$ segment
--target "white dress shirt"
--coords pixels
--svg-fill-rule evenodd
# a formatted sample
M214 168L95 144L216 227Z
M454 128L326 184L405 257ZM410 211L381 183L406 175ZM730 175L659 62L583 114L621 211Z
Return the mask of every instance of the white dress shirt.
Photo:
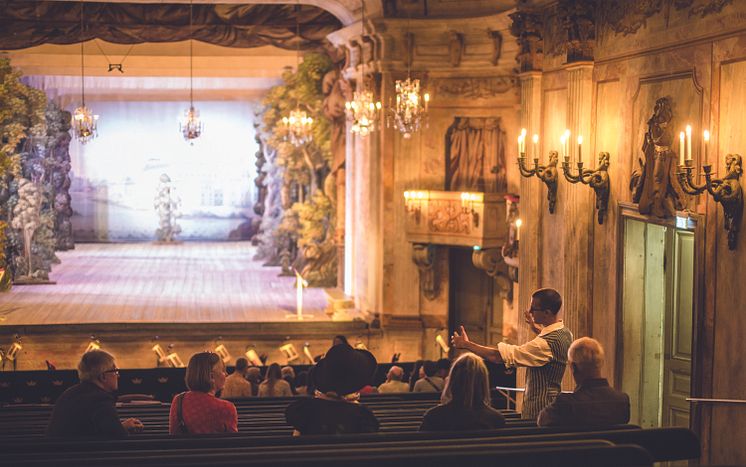
M498 343L497 348L506 367L540 367L552 361L553 357L551 350L546 340L540 337L564 327L562 320L559 321L543 328L539 334L532 340L522 345L515 345L502 342Z

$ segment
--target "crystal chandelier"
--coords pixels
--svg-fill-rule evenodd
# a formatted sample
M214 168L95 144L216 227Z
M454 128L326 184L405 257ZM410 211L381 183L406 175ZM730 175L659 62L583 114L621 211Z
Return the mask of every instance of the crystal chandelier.
M83 5L81 2L81 102L81 106L76 108L73 113L72 121L73 135L82 145L86 143L97 136L97 125L98 115L94 115L92 111L85 105L85 84L84 61L84 49L83 34L84 28Z
M313 130L313 118L307 115L306 111L300 109L297 99L295 109L290 111L289 115L282 117L281 123L285 133L285 139L296 147L300 147L312 141L313 137L312 128ZM295 11L296 15L296 73L299 73L300 55L300 42L301 40L299 18L300 16L299 5L296 5Z
M362 90L353 92L353 100L345 102L346 113L350 126L350 130L354 133L364 137L376 130L376 125L378 120L381 107L381 103L375 100L373 93L367 89L365 78L365 60L361 50L361 72ZM365 2L362 2L362 15L361 24L363 37L365 34Z
M191 38L193 30L193 18L192 3L190 0L189 19L190 37L189 41L190 49L190 107L184 113L180 123L180 131L185 140L193 145L193 140L200 137L204 128L204 124L199 120L199 111L193 106L193 39Z
M312 131L313 118L309 117L305 111L296 108L295 110L292 110L288 116L282 118L282 125L286 132L287 138L295 147L299 147L309 142L313 139Z
M428 93L421 94L420 87L420 80L408 78L405 80L396 80L395 85L396 94L395 103L390 109L391 115L391 119L395 128L400 131L405 139L410 138L412 134L420 129L422 120L427 114L430 97Z

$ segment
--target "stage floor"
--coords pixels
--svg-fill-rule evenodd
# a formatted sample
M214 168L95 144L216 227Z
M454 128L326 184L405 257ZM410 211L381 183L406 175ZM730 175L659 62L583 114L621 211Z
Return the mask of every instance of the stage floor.
M105 244L77 244L75 250L57 253L62 263L54 266L50 278L56 285L14 286L9 293L0 294L0 326L111 323L204 323L287 322L286 315L296 311L295 277L278 277L280 267L263 267L261 263L253 260L255 249L249 242L187 242L177 245L161 245L149 243ZM328 303L324 289L310 288L304 291L304 313L313 315L315 322L331 322L324 311Z

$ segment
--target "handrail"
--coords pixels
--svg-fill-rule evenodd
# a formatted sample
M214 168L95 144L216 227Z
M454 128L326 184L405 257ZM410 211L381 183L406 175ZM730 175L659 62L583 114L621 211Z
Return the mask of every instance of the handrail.
M708 398L686 398L686 401L691 402L706 402L715 403L736 404L746 404L746 400L734 399L730 399Z

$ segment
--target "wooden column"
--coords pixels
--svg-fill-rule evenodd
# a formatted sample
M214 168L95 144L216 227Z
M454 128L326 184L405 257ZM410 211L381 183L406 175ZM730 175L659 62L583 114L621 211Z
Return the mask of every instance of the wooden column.
M565 229L564 246L564 275L563 306L565 323L577 338L591 334L591 311L592 295L593 251L592 236L594 225L594 211L593 192L589 187L582 184L573 185L562 179L563 189L565 193L564 204L557 214L564 216ZM570 150L572 155L571 166L576 167L578 145L577 140L578 135L583 135L583 159L586 167L594 167L593 156L590 150L591 118L593 90L592 76L593 64L588 62L581 62L567 65L567 127L571 132Z

